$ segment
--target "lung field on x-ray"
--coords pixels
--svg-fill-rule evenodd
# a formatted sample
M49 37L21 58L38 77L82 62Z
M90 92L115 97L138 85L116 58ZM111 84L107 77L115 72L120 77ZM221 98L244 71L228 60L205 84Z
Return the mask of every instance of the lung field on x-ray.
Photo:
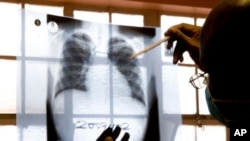
M75 33L67 39L66 40L63 46L61 65L60 78L56 86L56 94L58 94L64 90L69 89L76 89L85 91L87 90L85 82L86 80L86 75L88 70L88 66L91 54L91 47L92 43L91 39L88 35L81 33Z
M91 50L93 43L90 37L84 33L77 32L73 34L67 39L63 45L62 54L61 64L60 77L57 83L56 88L56 95L63 91L67 89L76 89L84 91L87 91L86 82L86 77L88 70L89 63L91 55ZM124 39L118 37L116 38L111 38L109 41L108 57L113 64L115 65L118 70L124 77L128 83L132 93L132 97L136 99L145 104L144 93L141 86L141 80L139 74L139 69L137 66L137 59L129 59L128 57L135 52L134 51L131 45L127 43Z
M139 74L139 69L137 66L137 59L129 59L129 56L133 54L135 52L134 51L131 45L129 44L123 39L119 37L114 37L116 38L111 38L109 42L109 46L108 57L116 67L126 79L130 88L131 88L132 96L132 97L137 99L144 104L145 104L144 95L143 91L141 87L141 80Z

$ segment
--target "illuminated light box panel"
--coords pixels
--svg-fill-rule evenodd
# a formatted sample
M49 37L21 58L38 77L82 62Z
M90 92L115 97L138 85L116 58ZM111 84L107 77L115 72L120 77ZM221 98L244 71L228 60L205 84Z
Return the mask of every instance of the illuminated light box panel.
M178 74L177 67L168 62L163 64L162 56L160 46L134 59L127 58L132 54L138 52L148 45L160 39L161 35L160 28L156 27L140 27L106 24L80 20L30 11L21 11L22 15L22 45L20 49L20 56L17 57L19 63L18 82L18 110L17 114L18 136L19 141L47 140L48 133L55 133L51 129L47 130L47 126L55 127L55 131L62 140L70 141L95 140L107 127L120 125L122 135L126 132L130 133L130 140L135 141L140 141L144 140L145 135L148 131L150 136L159 136L161 141L173 141L181 136L179 128L181 124L178 83ZM51 117L50 115L46 108L51 109Z

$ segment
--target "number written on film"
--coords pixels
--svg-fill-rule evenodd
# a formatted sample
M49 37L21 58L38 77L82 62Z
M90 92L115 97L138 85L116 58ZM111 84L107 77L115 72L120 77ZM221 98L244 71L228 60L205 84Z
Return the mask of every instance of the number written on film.
M112 124L110 124L109 124L105 122L91 122L81 121L77 121L76 123L75 121L75 126L76 124L75 128L86 129L101 129L101 128L105 129L109 126ZM129 129L129 124L124 122L124 123L117 124L113 124L112 125L116 125L121 127L122 130L129 130L130 128Z

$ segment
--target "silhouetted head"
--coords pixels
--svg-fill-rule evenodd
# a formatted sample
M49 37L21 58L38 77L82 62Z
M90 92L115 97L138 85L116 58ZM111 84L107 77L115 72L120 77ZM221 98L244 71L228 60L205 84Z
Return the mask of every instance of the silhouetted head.
M248 90L248 82L250 73L248 66L249 66L249 58L250 54L248 50L250 47L250 0L222 0L214 7L208 16L204 25L202 29L201 36L200 41L201 39L200 61L202 66L205 68L209 75L209 82L208 86L212 95L216 98L227 99L245 99L250 97Z

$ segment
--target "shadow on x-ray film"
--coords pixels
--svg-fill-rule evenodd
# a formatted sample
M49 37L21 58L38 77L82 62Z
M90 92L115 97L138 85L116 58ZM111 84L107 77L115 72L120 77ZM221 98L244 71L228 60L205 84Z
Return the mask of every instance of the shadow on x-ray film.
M121 134L128 131L131 135L130 140L137 141L143 140L148 120L148 110L152 101L147 91L147 86L151 76L151 68L147 64L147 60L142 56L137 59L128 59L128 57L137 51L142 49L146 44L152 42L156 35L154 28L136 27L123 26L97 23L53 16L48 16L50 42L51 49L50 52L54 58L58 58L58 62L51 63L49 67L53 79L52 88L52 98L51 98L53 118L55 129L62 141L95 140L107 127L119 125L122 129Z

